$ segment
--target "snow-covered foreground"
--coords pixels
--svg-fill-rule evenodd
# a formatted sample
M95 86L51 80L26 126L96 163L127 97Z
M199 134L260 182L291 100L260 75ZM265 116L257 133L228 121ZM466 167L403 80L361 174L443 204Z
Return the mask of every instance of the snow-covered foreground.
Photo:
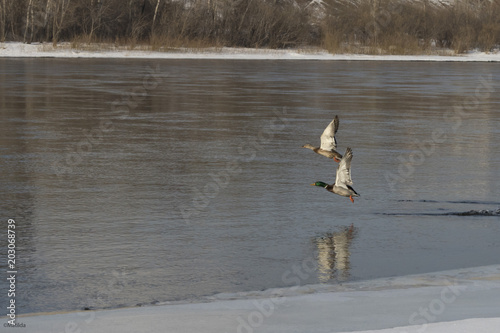
M271 60L377 60L400 61L457 61L496 62L500 61L500 52L489 53L475 52L463 55L450 55L446 56L434 55L417 55L413 56L391 55L372 55L338 54L334 55L322 50L276 50L233 48L215 48L187 50L175 49L170 52L161 52L138 50L117 49L109 45L97 46L87 46L90 50L72 49L69 44L63 43L55 48L50 44L35 44L8 43L0 43L0 57L52 57L75 58L118 58L165 59L220 59Z
M26 331L43 333L78 332L108 333L113 332L232 332L241 333L264 332L349 332L353 331L395 333L413 332L444 333L478 332L483 333L500 332L500 265L496 265L434 273L347 283L340 285L318 285L266 290L258 292L231 294L219 294L202 303L170 304L121 309L21 316L17 321L26 325Z

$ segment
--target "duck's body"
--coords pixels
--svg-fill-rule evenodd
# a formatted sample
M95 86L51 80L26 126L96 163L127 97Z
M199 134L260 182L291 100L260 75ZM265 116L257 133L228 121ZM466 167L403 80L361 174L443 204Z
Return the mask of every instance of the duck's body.
M310 149L319 154L335 160L336 162L340 162L342 155L336 151L337 146L337 142L335 136L339 126L339 119L337 115L326 128L322 134L320 138L321 139L321 143L320 147L315 147L310 144L306 144L301 147Z
M334 150L325 150L320 148L322 147L315 147L309 144L305 144L305 145L301 147L306 148L313 150L316 153L324 156L328 158L333 159L337 162L338 162L342 159L342 155L336 151Z
M354 203L353 197L357 197L360 196L352 187L353 184L350 173L350 167L353 155L351 148L347 148L344 156L340 162L337 168L336 177L335 183L331 185L318 181L310 185L324 187L328 191L342 196L349 197L352 202Z
M346 187L341 186L334 184L330 185L326 184L325 188L326 190L339 195L346 197L350 197L351 201L355 202L353 201L355 200L351 197L356 197L360 195L349 185L346 185Z

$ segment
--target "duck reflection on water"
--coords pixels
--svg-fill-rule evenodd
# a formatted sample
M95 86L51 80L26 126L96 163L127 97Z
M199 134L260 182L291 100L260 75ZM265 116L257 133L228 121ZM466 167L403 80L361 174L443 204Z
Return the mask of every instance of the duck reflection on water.
M314 239L314 241L317 247L318 275L320 282L336 281L340 282L348 280L350 276L350 253L349 248L359 229L351 225L351 226L342 226L339 231L332 232L328 232Z

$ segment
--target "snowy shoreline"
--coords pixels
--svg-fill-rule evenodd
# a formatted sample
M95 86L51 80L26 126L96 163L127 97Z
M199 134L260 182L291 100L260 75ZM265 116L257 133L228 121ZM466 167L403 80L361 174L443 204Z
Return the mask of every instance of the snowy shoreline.
M408 333L412 332L443 333L471 332L488 333L500 330L500 265L494 265L441 272L346 283L341 285L320 285L273 289L254 293L221 294L204 303L166 304L108 310L86 311L51 314L30 314L19 317L17 322L25 324L28 331L36 327L36 332L63 332L69 328L73 331L81 330L97 333L104 332L231 332L241 333L266 332L349 332Z
M424 61L437 62L441 61L450 62L500 62L500 51L489 53L479 52L457 55L373 55L351 54L331 54L323 50L306 49L302 50L249 49L241 48L228 48L184 49L174 49L170 52L162 52L146 50L131 50L124 48L116 48L110 45L100 45L88 46L89 50L72 48L69 43L61 43L55 48L50 44L46 43L42 44L38 43L28 44L15 42L0 43L0 58L99 58L134 59L209 59L214 60L218 59L229 60L303 60L348 61Z
M321 285L294 287L233 294L218 294L202 303L166 304L130 308L45 314L36 313L19 316L17 322L26 325L25 331L30 332L198 332L349 332L377 332L381 333L426 332L430 333L491 332L500 331L500 265L348 283L340 285ZM474 54L462 56L390 56L332 55L321 51L308 53L303 51L277 50L227 49L171 53L150 51L108 50L83 51L61 46L56 50L45 44L1 43L0 48L0 57L31 58L39 57L48 58L157 59L229 59L256 60L336 60L344 61L361 60L406 61L500 61L500 54Z

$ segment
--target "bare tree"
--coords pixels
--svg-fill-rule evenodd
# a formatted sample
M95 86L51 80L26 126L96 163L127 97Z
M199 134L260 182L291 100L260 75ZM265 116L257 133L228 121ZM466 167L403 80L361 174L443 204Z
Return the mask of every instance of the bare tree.
M1 4L0 15L0 41L5 41L6 35L6 0L2 0Z
M54 10L54 0L47 0L44 12L43 25L43 27L46 33L46 36L45 38L48 42L50 39L50 32L51 30L49 25L51 24Z
M34 25L33 4L33 0L29 0L26 12L25 28L23 40L26 43L30 44L32 41L33 37ZM27 38L28 32L28 30L32 30L30 34L29 39Z
M151 29L152 34L153 32L153 31L157 15L159 6L160 4L160 0L157 0L157 1L154 13Z
M126 32L126 36L130 37L132 42L134 42L142 38L145 33L150 30L150 23L145 19L145 15L147 0L130 0L128 3L127 26Z
M90 42L94 36L95 32L101 25L103 10L102 0L92 0L90 4L90 8L89 8L91 24L90 25L90 30L88 34L88 41Z
M67 12L69 8L70 0L62 0L56 2L56 6L53 19L53 28L52 41L54 46L56 46L65 23L65 17Z

